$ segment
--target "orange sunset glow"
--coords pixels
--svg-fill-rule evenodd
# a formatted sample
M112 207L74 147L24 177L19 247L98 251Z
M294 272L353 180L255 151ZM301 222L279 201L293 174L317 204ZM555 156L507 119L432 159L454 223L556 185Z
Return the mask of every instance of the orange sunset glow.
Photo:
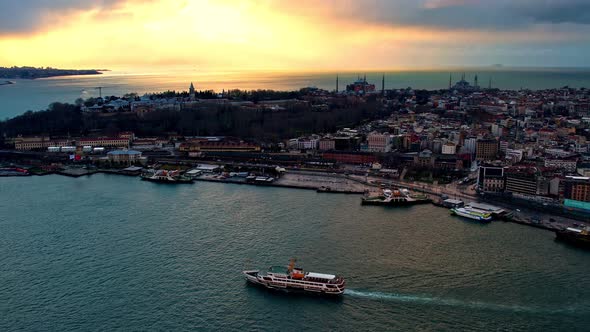
M558 64L572 58L577 61L576 50L585 46L575 46L588 37L583 34L586 28L571 33L572 26L582 26L573 21L554 26L545 21L499 29L492 26L442 22L434 25L418 14L414 20L387 14L413 5L416 13L424 15L436 10L480 8L482 1L425 1L413 3L405 1L326 2L302 1L296 3L285 1L226 0L220 1L195 0L191 1L163 0L144 1L127 0L123 1L91 1L86 5L68 6L68 0L60 8L37 6L32 2L30 10L35 23L8 28L0 27L0 63L6 66L17 65L108 68L114 69L153 66L191 66L230 69L284 69L395 68L419 66L488 64L511 58L518 62L529 53L534 52L548 42L564 43L568 51L552 61Z

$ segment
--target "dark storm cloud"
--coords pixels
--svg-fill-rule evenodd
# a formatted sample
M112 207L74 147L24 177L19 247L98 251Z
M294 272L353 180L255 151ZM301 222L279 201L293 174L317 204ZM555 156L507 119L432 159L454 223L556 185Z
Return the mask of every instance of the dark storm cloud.
M559 0L549 1L529 1L528 5L516 10L522 15L526 15L536 21L546 23L567 23L590 24L590 0Z
M535 24L557 24L561 23L584 24L590 24L590 0L371 0L359 1L337 0L324 0L322 6L337 16L358 20L368 23L376 23L390 25L404 25L437 27L451 29L473 29L504 30L517 29ZM314 10L314 1L310 1L307 11Z
M302 0L298 1L286 0L268 0L281 4L280 8L312 15L320 8L325 9L330 16L360 21L373 24L423 26L456 29L515 30L537 24L590 24L590 0ZM29 33L59 23L60 15L80 10L97 9L107 10L120 3L136 0L0 0L0 35ZM47 21L47 14L51 14L52 20ZM156 0L140 0L143 2Z
M0 0L0 35L5 34L14 34L25 33L34 31L45 24L50 24L56 22L46 22L44 19L48 13L59 16L60 13L66 14L72 11L96 8L104 9L113 6L122 0Z

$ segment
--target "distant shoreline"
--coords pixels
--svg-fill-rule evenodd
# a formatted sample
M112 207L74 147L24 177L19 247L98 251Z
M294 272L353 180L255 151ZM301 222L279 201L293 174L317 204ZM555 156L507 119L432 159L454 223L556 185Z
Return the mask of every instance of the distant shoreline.
M17 79L28 79L32 80L42 78L46 78L66 76L100 75L104 72L109 70L103 69L98 70L94 69L83 70L67 69L45 68L23 67L12 67L8 68L4 67L0 67L0 80ZM4 83L0 83L0 85L14 84L7 81Z

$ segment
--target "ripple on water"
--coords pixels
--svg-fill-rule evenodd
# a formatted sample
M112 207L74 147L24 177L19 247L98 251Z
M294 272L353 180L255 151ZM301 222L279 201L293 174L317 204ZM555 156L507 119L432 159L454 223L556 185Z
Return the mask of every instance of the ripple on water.
M95 330L237 330L417 330L549 330L564 327L581 330L588 326L590 289L580 286L590 273L589 253L556 244L551 233L506 223L494 223L485 227L451 217L441 208L426 206L398 209L360 206L359 196L324 195L310 191L200 183L190 186L162 186L124 177L99 175L76 179L53 176L18 179L0 179L0 267L0 330ZM349 291L338 300L304 296L289 296L246 285L239 272L246 266L262 268L285 262L295 255L307 270L346 275Z

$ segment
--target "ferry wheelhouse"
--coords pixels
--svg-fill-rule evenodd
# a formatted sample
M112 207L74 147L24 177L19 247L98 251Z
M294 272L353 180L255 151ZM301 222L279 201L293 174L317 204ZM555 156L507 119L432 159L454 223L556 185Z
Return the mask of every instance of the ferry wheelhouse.
M343 277L329 274L310 272L306 272L302 269L294 266L296 261L292 260L288 266L271 266L266 273L262 273L258 270L251 270L243 271L246 280L254 284L262 286L271 289L291 291L298 291L311 293L335 295L343 294L345 287L345 281Z

